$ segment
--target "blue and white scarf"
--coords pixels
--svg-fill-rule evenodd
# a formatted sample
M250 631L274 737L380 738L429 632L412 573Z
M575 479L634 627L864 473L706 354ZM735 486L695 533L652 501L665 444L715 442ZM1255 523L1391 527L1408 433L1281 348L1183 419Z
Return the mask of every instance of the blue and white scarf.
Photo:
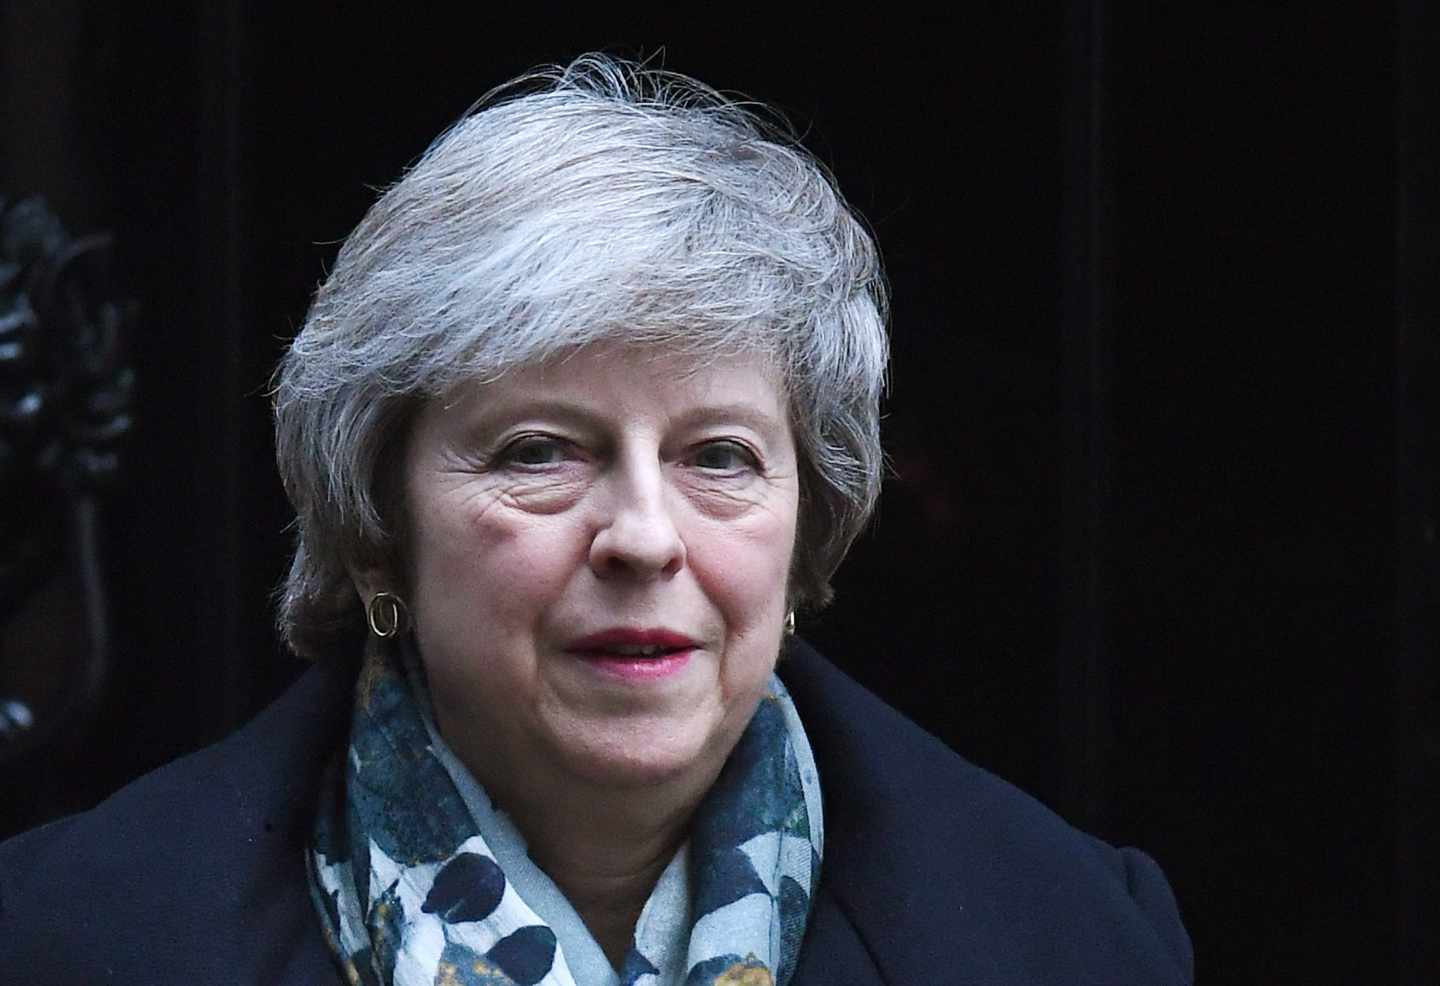
M348 983L381 986L784 986L793 974L819 872L824 837L818 774L795 708L779 679L772 677L768 692L692 822L688 840L660 877L637 923L633 945L616 971L557 887L526 854L523 837L450 751L434 726L422 671L391 648L371 648L358 682L349 747L328 769L307 859L312 892L329 945Z

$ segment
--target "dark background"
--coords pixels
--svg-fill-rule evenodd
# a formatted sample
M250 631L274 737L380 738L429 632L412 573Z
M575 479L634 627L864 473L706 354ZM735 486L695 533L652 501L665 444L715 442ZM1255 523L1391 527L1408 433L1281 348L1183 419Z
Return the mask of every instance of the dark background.
M950 744L1103 837L1144 847L1166 867L1196 945L1201 982L1432 983L1440 979L1439 712L1436 434L1440 434L1440 24L1420 0L1325 13L1313 5L972 4L951 18L871 14L826 28L765 13L577 15L560 7L474 19L239 2L108 6L37 0L0 5L0 195L44 194L74 232L115 231L119 282L142 306L130 346L141 389L124 484L104 505L113 641L108 689L96 717L36 762L10 768L0 799L0 834L92 803L132 776L232 730L302 670L271 632L269 596L286 565L288 512L271 464L266 379L334 251L375 194L482 92L528 67L595 48L663 57L667 66L784 109L874 228L894 287L894 373L885 426L893 469L877 520L842 570L833 608L802 620L801 634ZM65 672L44 653L49 622L33 615L1 636L0 686ZM61 580L31 610L64 613L70 596Z

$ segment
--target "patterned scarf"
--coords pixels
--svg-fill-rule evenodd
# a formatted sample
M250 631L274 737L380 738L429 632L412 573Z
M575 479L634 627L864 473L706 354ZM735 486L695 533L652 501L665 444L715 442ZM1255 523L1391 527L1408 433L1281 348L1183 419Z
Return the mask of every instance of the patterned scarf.
M311 889L326 937L347 983L382 986L785 986L794 970L820 866L823 838L818 774L795 708L777 677L770 688L693 821L689 837L660 878L638 921L632 946L618 971L613 970L567 901L525 853L522 836L455 758L435 729L422 671L390 648L372 648L359 677L349 747L328 768L307 859Z

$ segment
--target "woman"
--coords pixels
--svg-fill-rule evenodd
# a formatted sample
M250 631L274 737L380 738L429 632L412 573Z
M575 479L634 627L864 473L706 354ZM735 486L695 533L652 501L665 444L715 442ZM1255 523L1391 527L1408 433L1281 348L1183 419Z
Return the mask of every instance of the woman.
M297 553L280 602L284 637L317 667L256 722L222 744L139 781L94 811L18 839L0 850L1 964L33 981L660 984L1067 982L1173 983L1190 980L1190 949L1164 878L1147 858L1088 838L931 740L789 635L796 607L824 605L830 577L871 511L879 486L878 402L886 360L884 287L872 242L820 166L783 133L694 81L592 56L504 89L442 136L350 235L278 373L275 400L279 468L298 515Z

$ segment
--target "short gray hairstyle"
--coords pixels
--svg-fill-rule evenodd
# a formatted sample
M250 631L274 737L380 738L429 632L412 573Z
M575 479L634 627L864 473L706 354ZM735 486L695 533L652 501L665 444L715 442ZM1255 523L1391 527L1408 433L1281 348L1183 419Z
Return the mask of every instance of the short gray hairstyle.
M874 507L883 471L878 421L887 360L887 291L873 241L824 168L771 112L727 97L688 77L601 55L585 55L568 66L540 69L489 94L441 136L374 205L345 242L277 372L273 391L278 469L296 513L296 554L279 596L279 627L291 649L313 658L334 652L365 626L348 566L403 568L405 512L397 465L417 409L463 384L494 381L509 372L601 341L664 348L708 361L756 352L773 361L784 383L801 466L799 526L790 588L791 604L818 606L829 601L831 576Z

